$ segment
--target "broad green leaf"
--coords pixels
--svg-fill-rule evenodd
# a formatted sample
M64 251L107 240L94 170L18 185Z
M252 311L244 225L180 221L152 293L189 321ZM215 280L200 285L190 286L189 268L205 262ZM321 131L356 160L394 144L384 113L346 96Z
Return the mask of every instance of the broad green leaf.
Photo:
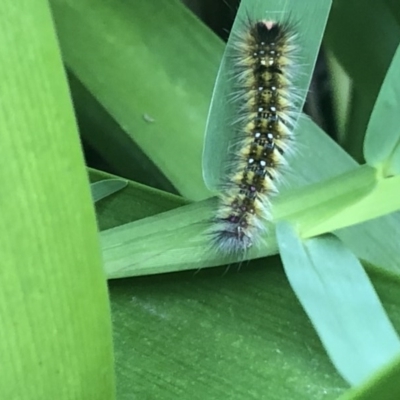
M44 0L25 1L19 0L0 1L0 46L2 53L0 68L1 93L0 98L1 143L0 176L1 195L0 200L0 253L2 258L0 272L0 390L2 399L114 400L114 376L110 312L92 201L68 88L48 3Z
M68 73L68 79L77 119L80 133L84 143L92 152L95 151L112 171L117 175L125 178L170 192L177 193L176 189L139 147L125 132L123 128L104 108L101 104L76 77L73 73ZM88 158L88 163L91 163Z
M400 171L398 162L400 158L400 120L399 116L400 112L400 45L394 56L391 64L381 88L372 113L369 122L364 143L364 155L367 163L373 166L382 168L384 175L400 174ZM397 160L396 165L392 165L393 157Z
M353 385L359 384L400 353L400 341L368 277L358 259L333 235L320 236L303 242L289 223L283 221L277 224L277 236L280 252L287 277L296 295L309 317L334 365L343 377Z
M127 186L127 181L120 179L110 179L108 180L104 180L96 182L91 184L91 189L93 201L96 202L122 189Z
M113 313L117 372L119 377L119 400L129 400L135 395L139 397L186 400L190 398L219 399L257 399L336 400L349 387L335 371L313 328L290 287L278 258L272 257L267 260L252 261L239 266L232 264L227 272L226 267L202 270L118 280L109 282ZM368 273L395 327L400 331L400 281L379 270L367 268Z
M212 87L222 53L222 42L209 30L178 0L117 1L113 0L50 0L63 55L67 67L110 115L122 129L103 133L100 129L86 133L93 136L91 142L94 146L97 140L113 142L109 163L113 165L113 158L119 158L118 144L122 152L133 164L138 146L182 195L193 200L205 199L211 195L204 185L201 173L201 152L207 112L212 91ZM136 145L127 140L126 134L135 141ZM106 154L105 144L99 145ZM119 166L123 160L117 160ZM84 107L84 102L78 102Z
M300 98L297 104L299 112L303 105L320 45L331 3L331 0L310 0L306 2L300 2L296 0L243 0L240 5L230 38L227 45L217 77L208 117L203 154L203 176L208 187L213 190L219 187L221 183L221 176L226 173L226 164L229 159L229 151L230 145L233 141L236 130L231 127L237 119L239 105L229 101L235 90L235 84L233 79L234 69L232 62L232 57L234 53L234 38L242 32L244 23L249 19L257 21L265 18L283 21L288 19L295 24L298 31L299 61L298 75L294 79L293 83Z
M109 283L111 296L115 337L116 367L120 378L118 399L129 400L134 397L141 398L176 400L201 399L258 399L334 400L349 387L334 370L312 327L289 286L278 258L269 258L267 268L264 261L243 264L239 271L237 265L209 270L193 271L113 281Z

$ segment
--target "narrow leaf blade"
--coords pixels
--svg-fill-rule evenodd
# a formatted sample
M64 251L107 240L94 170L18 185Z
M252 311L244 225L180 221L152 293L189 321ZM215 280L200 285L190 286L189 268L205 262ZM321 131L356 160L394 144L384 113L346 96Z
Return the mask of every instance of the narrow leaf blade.
M400 353L400 341L368 277L358 259L333 235L325 235L302 242L290 224L281 221L277 226L277 238L286 274L292 287L314 326L331 360L343 377L350 383L354 385L361 382Z
M399 165L398 161L393 165L394 169L393 171L391 165L391 159L395 152L400 154L400 126L399 122L400 102L400 45L394 56L391 64L381 88L369 121L364 144L364 155L367 163L373 166L378 166L381 164L386 163L385 169L390 173L400 173Z
M232 63L232 57L234 50L234 37L243 31L243 22L247 21L249 17L254 21L262 19L272 19L278 21L284 21L289 19L295 23L299 35L298 44L300 48L300 60L299 72L294 81L294 85L299 96L297 104L298 110L302 108L322 38L327 18L331 5L331 0L300 2L296 0L242 0L220 67L215 85L208 116L203 154L203 175L206 185L213 190L219 187L221 180L221 176L226 172L227 150L234 139L235 129L232 129L232 121L237 121L238 105L227 100L235 90L233 78L234 70Z
M4 399L111 400L115 398L111 321L107 287L104 276L95 216L82 151L50 9L47 1L6 0L0 2L0 45L3 55L0 65L1 96L0 105L1 136L0 183L0 252L2 260L0 270L0 397Z

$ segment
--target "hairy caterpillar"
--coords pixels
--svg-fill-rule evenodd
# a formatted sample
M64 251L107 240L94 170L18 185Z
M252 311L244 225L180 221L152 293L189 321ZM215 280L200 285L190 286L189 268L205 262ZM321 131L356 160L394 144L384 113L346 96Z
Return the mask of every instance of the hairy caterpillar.
M262 20L248 25L235 40L235 80L237 88L234 100L240 102L238 121L234 124L237 140L229 165L227 174L223 182L212 230L213 243L222 253L234 253L243 252L255 243L259 243L262 236L266 229L266 221L270 220L270 196L278 192L276 184L280 177L282 166L286 164L286 156L292 150L295 109L294 104L296 97L292 83L297 50L296 34L289 24L267 20Z

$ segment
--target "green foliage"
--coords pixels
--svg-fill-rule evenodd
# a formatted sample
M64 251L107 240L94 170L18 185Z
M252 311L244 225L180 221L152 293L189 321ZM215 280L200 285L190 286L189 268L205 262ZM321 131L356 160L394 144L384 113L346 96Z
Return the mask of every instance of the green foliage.
M384 176L389 176L400 174L400 130L398 114L400 107L400 47L398 47L383 83L370 119L364 144L364 152L367 163L381 169Z
M268 257L243 263L237 272L235 260L224 258L210 249L206 232L216 204L202 179L201 152L209 102L212 97L204 157L206 182L213 188L219 176L230 111L225 98L231 87L224 74L229 66L224 58L214 94L212 90L224 44L178 0L119 1L111 0L50 0L61 51L68 73L82 136L121 175L180 194L189 200L134 182L108 197L116 178L95 170L89 171L95 194L98 223L105 271L108 278L131 278L110 281L118 398L295 399L386 399L399 397L399 364L394 362L351 390L332 365L352 384L360 382L397 351L400 316L398 241L400 230L397 195L400 183L398 155L400 131L395 129L400 87L397 53L384 82L384 78L400 37L399 5L393 0L371 5L355 0L334 2L325 39L332 56L339 60L352 83L350 112L341 114L343 144L358 157L370 115L365 146L366 165L360 166L309 119L300 117L297 132L299 148L291 163L293 173L273 204L274 220L263 248L250 250L248 259ZM3 82L0 109L4 154L0 176L3 192L2 202L3 252L0 346L3 357L0 382L3 396L12 399L113 399L110 318L93 212L69 98L46 0L26 2L7 0L0 5L0 40L7 53L0 65L0 76ZM297 84L306 91L331 2L327 1L243 0L239 15L249 6L257 18L265 11L291 10L293 20L299 18L305 65ZM345 345L360 350L347 366L344 361ZM327 317L336 317L342 327L334 329ZM354 255L368 264L367 277ZM333 231L339 239L313 236ZM340 101L344 90L339 84L335 98ZM280 247L285 268L275 256ZM228 273L226 267L200 270L229 263ZM354 21L365 21L360 28ZM348 340L341 340L344 331Z
M203 137L209 100L223 47L222 42L202 26L194 16L177 0L146 1L132 2L109 0L86 0L82 1L52 0L51 3L64 60L71 73L92 94L94 99L101 103L102 108L96 108L87 97L85 102L78 100L85 94L80 91L75 98L87 111L81 111L88 118L96 119L96 127L105 123L113 128L111 132L98 129L83 133L102 154L112 151L107 157L108 163L121 165L121 153L130 158L129 163L135 163L138 148L127 138L127 134L134 139L141 150L174 185L183 196L195 200L204 199L210 195L204 184L200 168ZM105 113L109 114L123 129L114 129Z
M295 25L298 32L297 43L301 50L301 66L294 81L299 96L298 107L300 111L304 103L326 22L331 4L331 0L320 1L314 0L304 3L293 0L266 0L262 1L254 0L242 1L232 30L231 39L228 41L215 85L208 117L203 156L203 176L208 187L214 189L221 184L221 177L225 172L226 160L225 156L236 131L232 127L232 121L236 121L238 110L227 100L235 90L233 79L232 58L234 51L233 38L242 32L244 23L249 18L256 20L265 18L266 14L265 9L275 19L284 21L289 19L293 23L299 21L303 23Z
M397 357L394 361L381 370L361 386L349 391L339 398L342 400L373 400L377 399L384 400L392 400L397 399L400 395L400 387L398 379L400 375L400 359Z
M335 0L330 16L325 37L326 42L345 70L351 80L351 95L352 100L348 105L347 119L344 125L344 131L340 132L341 144L357 161L361 162L365 159L363 153L363 142L369 119L377 96L389 65L399 43L400 31L400 3L392 0L388 0L377 3L373 2L365 2L361 0ZM337 93L337 99L343 101L343 86L336 85L334 89Z
M1 258L0 279L0 350L2 359L0 365L0 390L2 398L13 400L73 399L92 400L110 400L114 398L114 367L113 363L110 310L92 201L65 75L48 4L38 0L29 2L17 0L0 2L0 43L5 55L0 62L1 97L0 105L1 143L2 153L0 173L1 194L0 199Z
M127 181L120 179L107 179L109 180L104 180L96 182L91 184L91 189L93 202L96 202L122 189L127 186Z
M278 224L277 233L280 251L286 274L291 285L313 324L333 363L344 378L353 385L360 383L400 352L400 342L360 262L336 237L327 234L302 242L290 224L283 222ZM362 310L369 310L367 319Z

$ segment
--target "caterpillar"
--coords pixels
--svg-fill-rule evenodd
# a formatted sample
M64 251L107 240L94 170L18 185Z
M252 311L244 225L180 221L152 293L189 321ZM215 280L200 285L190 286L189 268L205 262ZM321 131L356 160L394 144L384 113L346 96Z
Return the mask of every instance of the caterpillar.
M280 179L283 165L287 165L287 155L292 151L296 94L293 89L293 73L296 66L297 34L289 23L284 23L267 20L261 20L250 24L234 39L235 84L236 88L234 101L239 103L239 117L234 125L235 133L235 141L226 175L222 183L212 231L213 242L219 251L230 254L244 252L254 244L259 244L266 229L266 222L271 220L270 197L277 193L277 183Z

